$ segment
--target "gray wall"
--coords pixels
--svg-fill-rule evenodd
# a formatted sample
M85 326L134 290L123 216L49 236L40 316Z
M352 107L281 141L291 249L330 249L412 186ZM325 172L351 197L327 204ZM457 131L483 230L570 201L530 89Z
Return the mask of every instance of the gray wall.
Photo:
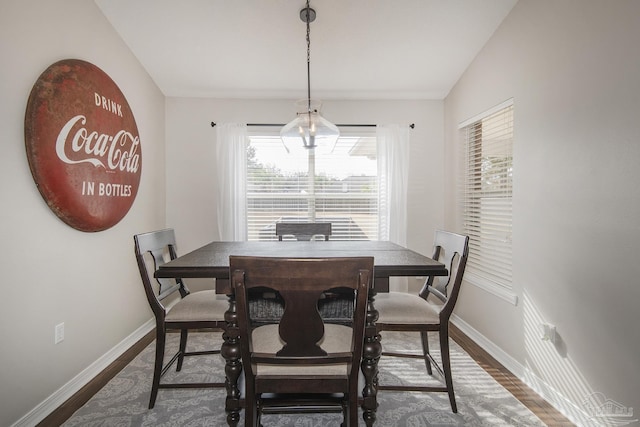
M640 143L638 133L640 114L640 25L640 1L520 0L445 100L447 165L456 171L459 123L513 96L515 120L513 245L514 261L514 287L520 302L515 306L467 282L463 289L457 315L494 346L497 353L558 405L584 421L584 400L597 391L627 408L640 412L640 337L638 304L640 300L638 251L640 247ZM455 173L447 183L447 226L459 227L454 195ZM555 323L560 339L556 345L539 340L537 326L543 322Z
M10 425L34 409L148 321L152 316L144 295L133 254L133 233L165 226L165 194L164 97L92 1L78 0L36 1L38 0L0 2L0 54L2 61L0 84L0 176L2 200L0 234L2 242L2 307L0 314L0 426ZM108 230L96 233L84 233L69 227L55 216L38 192L28 166L24 140L24 118L28 96L39 75L51 64L64 58L77 58L91 62L105 71L124 93L136 119L142 145L142 179L137 198L128 214L120 223ZM61 322L65 322L65 340L54 346L54 326Z

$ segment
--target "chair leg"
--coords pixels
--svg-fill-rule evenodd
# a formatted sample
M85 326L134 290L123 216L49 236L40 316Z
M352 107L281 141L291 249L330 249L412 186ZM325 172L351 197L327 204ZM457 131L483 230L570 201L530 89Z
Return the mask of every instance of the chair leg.
M447 390L452 410L453 413L457 413L457 408L453 386L452 376L450 363L449 340L448 333L448 329L444 329L439 331L442 363L442 368L444 373Z
M358 405L357 392L355 393L356 398L350 398L348 405L348 419L346 416L344 419L347 427L358 427Z
M343 418L345 426L352 427L357 427L359 423L358 424L359 408L359 398L358 400L360 384L359 379L360 373L351 378L349 385L349 391L346 397L346 402L343 402L343 405L345 405L348 412L344 418ZM360 367L355 367L351 369L356 369L360 371ZM364 409L364 401L363 404L363 411Z
M180 332L179 357L178 355L178 357L176 371L180 371L184 360L184 356L186 351L186 347L188 335L188 330L183 328Z
M262 423L261 422L261 414L262 414L261 410L256 410L255 414L254 412L255 421L252 427L263 427Z
M348 427L349 425L350 410L350 406L348 402L343 400L342 405L342 409L343 419L340 425L340 427Z
M420 332L421 336L424 359L426 368L429 375L432 375L432 369L430 360L428 356L429 354L428 332L426 331L422 331Z
M149 409L153 409L157 397L163 366L164 357L166 332L164 328L156 327L156 346L154 368L151 393L149 403Z
M260 427L260 408L256 405L258 405L256 397L250 393L246 393L245 400L245 427Z

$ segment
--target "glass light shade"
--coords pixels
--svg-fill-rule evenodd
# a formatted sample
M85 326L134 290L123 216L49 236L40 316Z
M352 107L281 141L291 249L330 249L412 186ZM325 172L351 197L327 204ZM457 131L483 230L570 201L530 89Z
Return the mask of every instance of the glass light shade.
M322 116L317 109L306 112L298 113L296 118L282 128L280 134L282 140L286 147L301 146L305 148L322 148L332 150L340 134L337 127Z

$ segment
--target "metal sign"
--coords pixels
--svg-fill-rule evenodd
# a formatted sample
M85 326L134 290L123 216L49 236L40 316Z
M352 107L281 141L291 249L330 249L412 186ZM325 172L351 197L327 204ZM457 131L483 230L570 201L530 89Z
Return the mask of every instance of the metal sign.
M115 225L127 214L137 195L141 174L141 147L137 126L131 110L122 92L106 73L91 63L75 59L68 59L54 63L42 73L36 82L29 97L25 119L25 143L30 169L40 193L51 209L59 218L73 228L87 232L102 231Z

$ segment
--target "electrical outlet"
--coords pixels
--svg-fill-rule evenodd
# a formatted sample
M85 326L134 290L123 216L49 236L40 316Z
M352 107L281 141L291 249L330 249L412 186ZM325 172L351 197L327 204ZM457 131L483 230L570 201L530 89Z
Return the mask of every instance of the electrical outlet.
M544 341L549 341L553 343L555 343L556 339L556 326L551 324L546 323L540 324L541 338Z
M64 322L55 326L55 335L54 339L56 345L64 340Z

